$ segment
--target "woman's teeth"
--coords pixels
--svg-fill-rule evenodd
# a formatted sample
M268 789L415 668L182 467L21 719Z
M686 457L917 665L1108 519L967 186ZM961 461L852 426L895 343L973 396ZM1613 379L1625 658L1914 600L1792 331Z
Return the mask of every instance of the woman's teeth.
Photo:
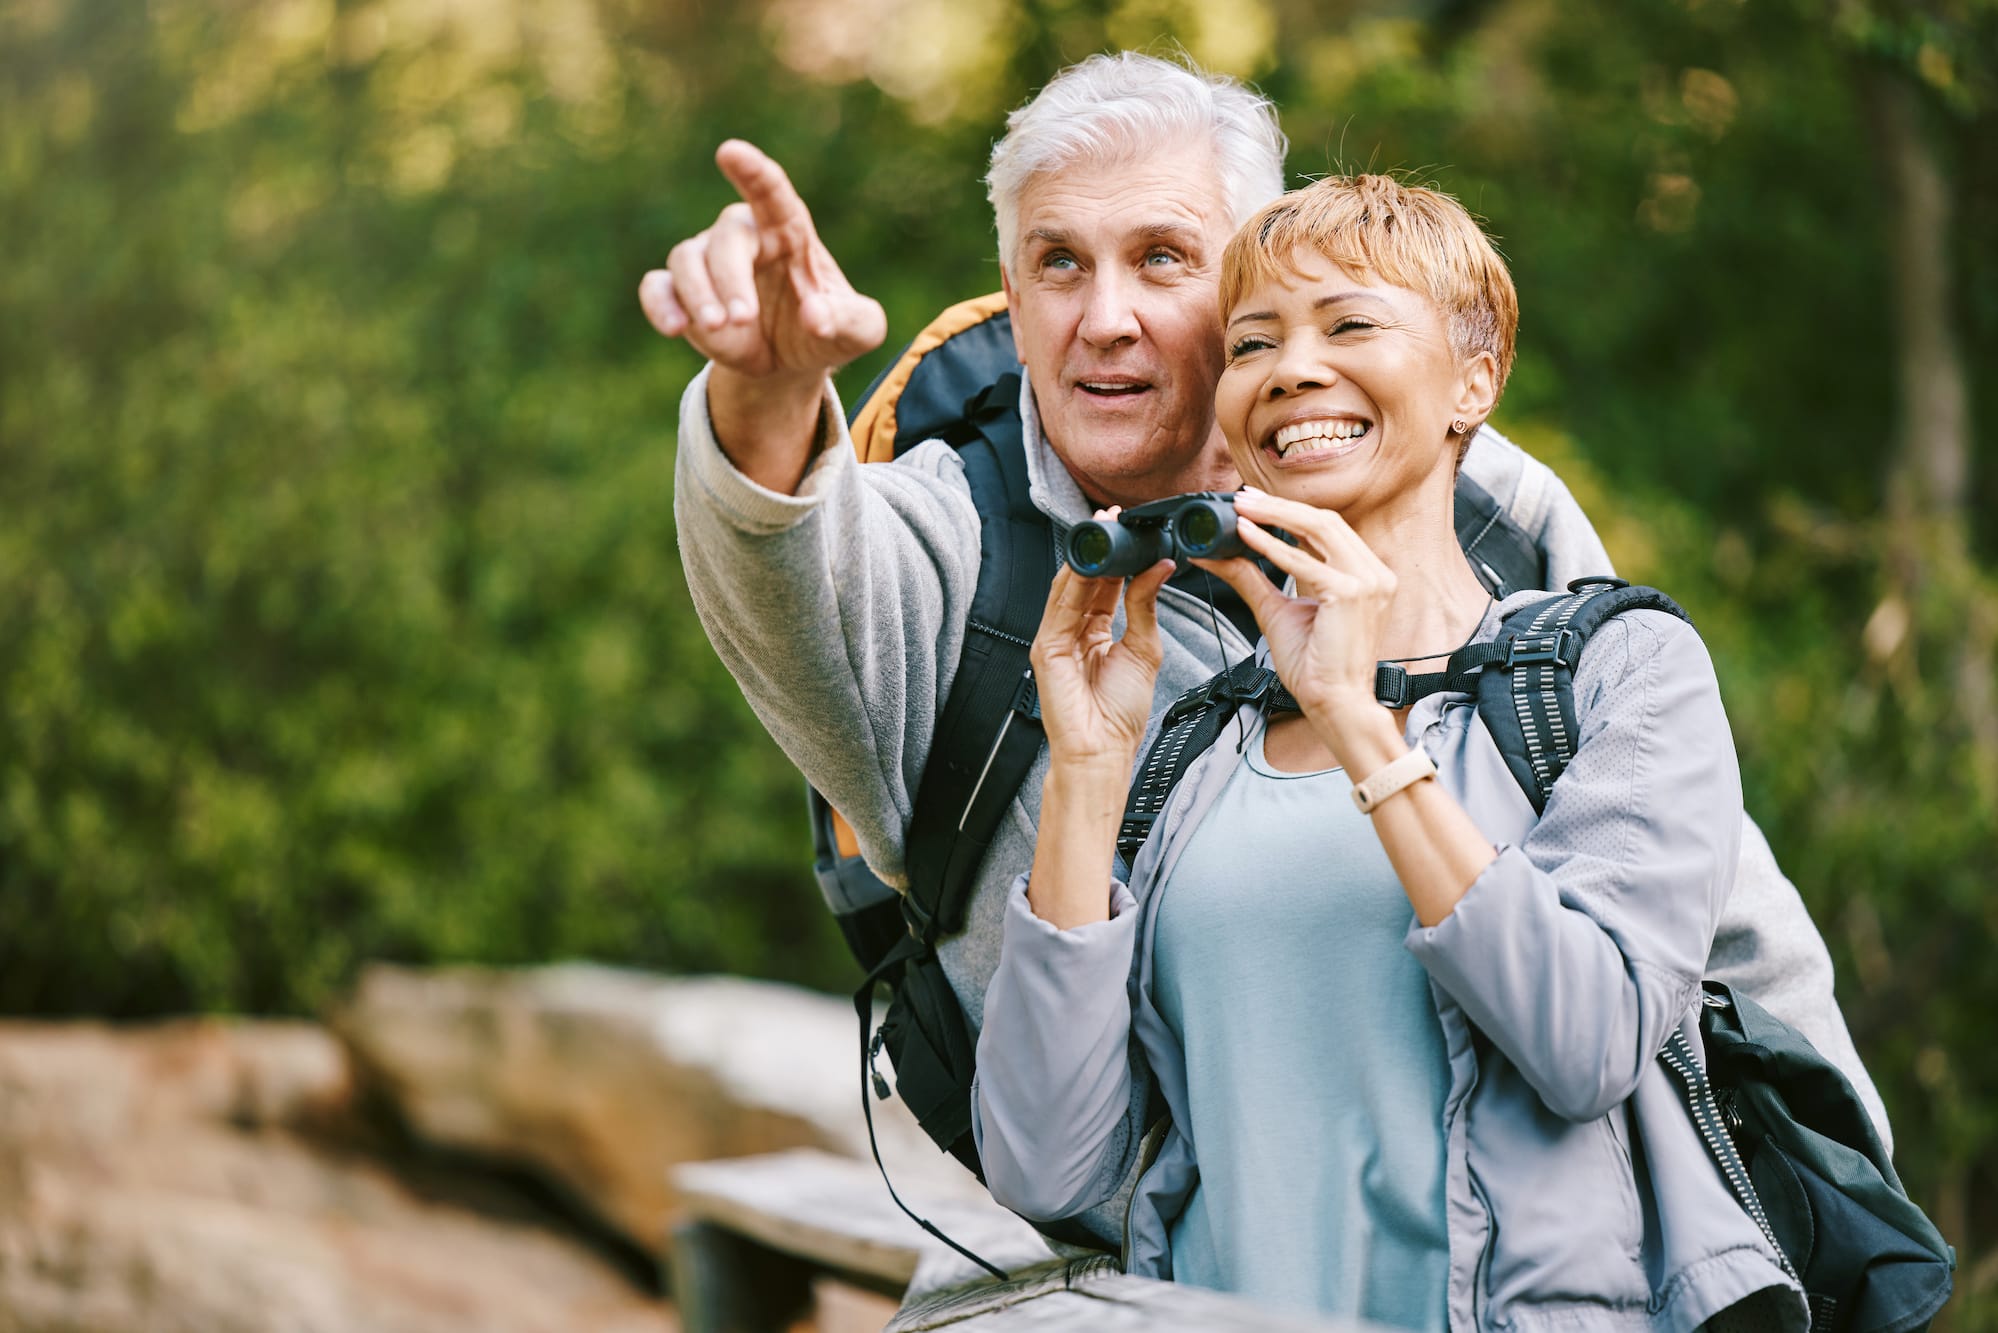
M1358 420L1312 420L1284 426L1277 431L1274 443L1278 457L1286 458L1296 454L1328 451L1367 435L1371 423Z

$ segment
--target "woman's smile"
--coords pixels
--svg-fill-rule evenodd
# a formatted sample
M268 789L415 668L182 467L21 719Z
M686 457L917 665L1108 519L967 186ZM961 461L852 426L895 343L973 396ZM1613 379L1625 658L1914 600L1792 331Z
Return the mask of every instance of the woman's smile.
M1371 420L1357 415L1308 413L1294 418L1276 427L1262 442L1262 448L1275 467L1286 468L1320 465L1345 458L1376 439L1377 432Z

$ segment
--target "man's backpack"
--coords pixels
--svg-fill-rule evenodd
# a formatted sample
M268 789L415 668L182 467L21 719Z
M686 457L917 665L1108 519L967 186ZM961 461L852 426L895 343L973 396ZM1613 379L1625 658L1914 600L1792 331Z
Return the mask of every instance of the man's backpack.
M942 707L906 837L907 892L898 892L875 877L862 861L850 829L815 790L809 793L815 873L866 979L856 994L864 1086L888 1095L873 1058L884 1051L894 1067L896 1089L931 1139L983 1179L969 1125L975 1042L936 956L936 941L961 929L980 865L1002 818L1028 775L1044 739L1027 658L1058 560L1059 532L1028 496L1019 373L1004 296L996 294L952 306L933 321L862 396L850 419L854 446L862 462L887 462L926 440L942 439L958 450L981 522L979 573L958 670ZM1455 529L1474 569L1497 596L1544 583L1545 555L1495 498L1466 477L1459 477ZM879 1031L872 1030L873 993L885 982L892 999Z
M1951 1294L1954 1252L1902 1187L1870 1116L1846 1077L1793 1029L1720 981L1705 981L1700 1026L1705 1059L1696 1056L1683 1033L1675 1032L1658 1059L1683 1090L1696 1128L1732 1191L1805 1292L1811 1309L1810 1333L1911 1333L1925 1326ZM1593 633L1615 615L1644 608L1690 619L1665 593L1607 578L1575 580L1567 594L1548 597L1511 611L1492 642L1459 649L1440 673L1414 677L1387 663L1377 671L1376 698L1395 708L1445 689L1475 693L1479 715L1525 795L1539 812L1574 754L1580 733L1573 692L1574 672ZM1251 658L1189 692L1171 706L1131 788L1118 842L1120 858L1131 866L1178 781L1245 703L1280 711L1297 707L1269 668Z

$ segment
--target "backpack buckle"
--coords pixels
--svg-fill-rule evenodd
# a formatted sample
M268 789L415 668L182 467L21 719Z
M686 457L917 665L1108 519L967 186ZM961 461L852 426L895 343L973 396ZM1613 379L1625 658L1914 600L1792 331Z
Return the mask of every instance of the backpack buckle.
M1501 667L1508 672L1516 666L1551 663L1572 669L1572 663L1565 656L1573 631L1563 629L1551 635L1521 636L1511 640Z
M914 891L905 891L900 894L902 914L912 937L926 943L932 939L938 925L937 917L925 908Z
M1397 664L1384 662L1377 664L1374 694L1378 703L1390 709L1398 709L1408 706L1411 701L1410 677L1406 669Z
M1202 711L1218 700L1226 697L1239 705L1259 703L1277 681L1276 673L1269 668L1256 666L1253 659L1245 659L1235 667L1214 677L1180 697L1169 707L1161 728L1172 726L1190 714ZM1243 682L1236 681L1239 674Z

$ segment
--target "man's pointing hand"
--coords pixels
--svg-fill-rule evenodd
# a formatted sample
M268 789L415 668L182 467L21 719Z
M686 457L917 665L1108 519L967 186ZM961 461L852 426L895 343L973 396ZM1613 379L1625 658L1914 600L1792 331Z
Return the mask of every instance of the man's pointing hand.
M652 325L667 337L682 337L719 367L745 378L808 381L816 393L825 375L878 346L886 334L885 316L879 303L855 291L818 237L809 212L780 165L751 144L730 139L717 150L716 163L743 200L725 207L712 227L674 247L666 269L647 272L638 288L641 304Z

